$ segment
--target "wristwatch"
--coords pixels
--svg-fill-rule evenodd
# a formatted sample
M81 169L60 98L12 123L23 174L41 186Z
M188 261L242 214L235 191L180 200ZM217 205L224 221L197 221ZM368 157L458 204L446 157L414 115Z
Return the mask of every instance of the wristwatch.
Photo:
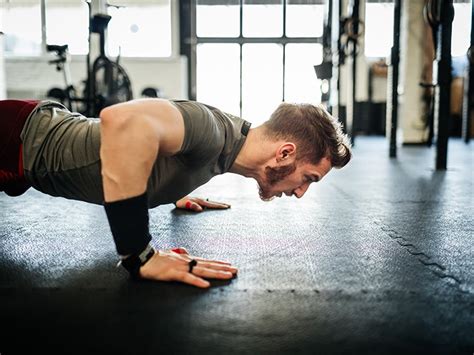
M133 254L123 258L118 262L117 267L121 265L128 271L133 278L138 279L139 277L139 273L140 267L144 265L156 252L154 248L149 244L142 252L138 254Z

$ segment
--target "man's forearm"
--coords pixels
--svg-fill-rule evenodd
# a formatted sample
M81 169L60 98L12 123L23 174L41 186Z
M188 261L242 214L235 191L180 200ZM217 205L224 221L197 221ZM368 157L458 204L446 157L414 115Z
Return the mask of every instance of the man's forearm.
M104 206L116 247L118 254L124 256L137 254L144 250L151 240L151 236L149 232L149 220L147 194L145 193L139 196L109 203L104 203Z

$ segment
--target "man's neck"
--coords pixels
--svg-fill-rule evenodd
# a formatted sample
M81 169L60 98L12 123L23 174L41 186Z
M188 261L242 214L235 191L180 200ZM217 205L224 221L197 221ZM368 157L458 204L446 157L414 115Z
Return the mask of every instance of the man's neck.
M271 143L263 134L263 129L261 126L256 128L251 129L248 134L246 140L229 171L246 177L258 179L262 176L267 162L273 157L273 149L271 149Z

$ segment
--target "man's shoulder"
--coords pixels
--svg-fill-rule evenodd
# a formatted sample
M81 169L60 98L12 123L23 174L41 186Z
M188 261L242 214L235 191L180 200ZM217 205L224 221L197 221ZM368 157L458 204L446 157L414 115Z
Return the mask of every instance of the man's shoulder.
M214 111L206 105L197 101L181 100L172 100L171 102L178 108L182 115L185 127L185 135L181 153L204 157L215 154L221 149L225 138L225 132L219 120L216 116Z
M217 108L207 104L198 101L188 100L169 100L169 102L173 104L177 107L183 112L192 118L195 116L203 115L207 118L215 118L211 116L213 112L223 112Z

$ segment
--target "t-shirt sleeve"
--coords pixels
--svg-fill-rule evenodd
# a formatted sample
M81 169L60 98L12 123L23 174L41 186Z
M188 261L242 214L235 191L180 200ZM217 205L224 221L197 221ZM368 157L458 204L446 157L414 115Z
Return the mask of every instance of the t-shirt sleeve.
M179 153L196 163L203 161L207 161L215 157L218 157L222 150L225 142L225 129L220 125L218 120L214 116L212 110L205 105L194 101L171 101L180 111L184 119L185 133L183 144Z

